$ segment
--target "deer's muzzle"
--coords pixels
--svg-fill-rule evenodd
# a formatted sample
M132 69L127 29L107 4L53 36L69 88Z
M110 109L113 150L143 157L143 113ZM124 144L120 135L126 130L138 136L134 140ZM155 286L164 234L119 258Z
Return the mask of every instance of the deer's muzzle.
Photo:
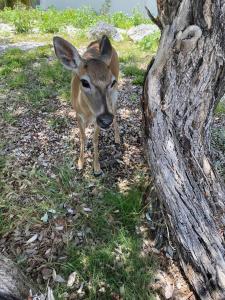
M101 115L97 117L97 124L98 124L100 128L105 129L109 128L113 121L114 116L112 114L108 113L104 114L101 114Z

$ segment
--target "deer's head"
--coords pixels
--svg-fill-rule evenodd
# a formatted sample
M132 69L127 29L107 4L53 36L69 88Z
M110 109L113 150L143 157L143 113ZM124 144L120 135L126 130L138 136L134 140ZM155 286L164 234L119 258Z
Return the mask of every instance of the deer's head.
M112 73L110 67L113 51L111 44L107 36L103 36L98 45L98 49L92 49L95 55L91 55L91 51L82 57L80 55L77 49L67 41L59 37L54 37L53 42L56 55L64 66L66 68L73 71L78 77L80 81L80 92L82 96L82 100L85 101L93 115L95 116L97 123L101 128L106 129L112 124L114 116L114 108L117 90L117 81L115 77Z

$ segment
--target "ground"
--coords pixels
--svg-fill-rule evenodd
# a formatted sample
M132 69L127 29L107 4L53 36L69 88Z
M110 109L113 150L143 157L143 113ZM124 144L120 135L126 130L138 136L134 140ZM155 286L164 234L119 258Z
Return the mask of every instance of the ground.
M84 171L79 172L76 167L79 150L79 135L75 116L70 104L70 74L56 61L51 44L26 51L11 48L0 56L1 74L3 78L0 95L1 117L0 123L1 141L1 213L0 229L1 233L0 246L1 252L13 258L40 287L51 286L56 297L74 299L78 297L87 299L116 299L122 295L129 299L135 298L150 299L153 292L147 287L150 283L154 268L153 254L145 253L141 229L141 217L144 213L141 197L148 178L148 173L141 144L141 111L140 106L141 86L133 86L131 78L125 78L121 76L119 90L118 117L122 142L120 146L115 146L113 131L102 132L100 139L100 159L105 175L100 178L93 177L92 162L92 146L91 139L93 128L88 128L89 146L86 153L86 163ZM68 275L76 271L76 278L72 289L67 287ZM138 291L142 290L140 297ZM139 71L139 76L144 74Z
M168 294L176 284L177 299L186 299L192 295L173 262L162 258L162 254L152 246L148 231L148 205L142 202L142 196L150 180L142 144L142 131L140 102L144 70L154 53L144 50L127 39L122 42L113 44L119 53L121 71L119 85L118 118L122 143L115 146L113 130L100 133L100 160L105 175L99 178L93 177L92 160L93 153L91 139L93 128L88 129L89 140L84 171L78 171L76 166L79 150L79 137L76 119L70 103L70 73L64 69L55 58L52 47L52 34L20 34L7 36L3 33L1 41L5 44L27 41L43 42L47 45L27 51L12 48L0 54L0 75L2 79L0 85L0 191L1 195L0 210L0 248L1 252L12 257L40 289L52 286L56 299L154 299L154 289L160 290L164 287L153 284L153 275L157 274L158 282L163 281ZM224 148L224 131L221 126L224 122L224 106L218 109L213 133L215 161L223 174L221 159ZM64 36L79 47L81 53L89 41L81 37ZM69 274L75 278L71 289L68 285Z

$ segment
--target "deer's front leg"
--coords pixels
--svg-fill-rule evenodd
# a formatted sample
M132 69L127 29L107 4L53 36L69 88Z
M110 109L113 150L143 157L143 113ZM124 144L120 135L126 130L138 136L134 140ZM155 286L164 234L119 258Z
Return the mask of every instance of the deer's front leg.
M102 172L99 161L99 155L98 146L99 136L100 128L96 125L98 124L95 124L93 140L94 154L94 163L93 161L94 168L94 172L95 176L98 176L103 174L103 170Z
M116 104L115 102L113 109L114 118L113 123L115 138L115 142L116 144L120 144L121 140L120 139L120 134L118 125L116 117Z
M120 139L120 134L118 124L116 118L116 116L114 116L114 120L113 122L115 137L115 142L116 144L120 144L121 140Z
M86 127L84 123L80 117L81 116L77 115L78 124L80 132L80 155L78 161L78 168L79 170L83 169L84 165L84 153L86 141L85 129Z

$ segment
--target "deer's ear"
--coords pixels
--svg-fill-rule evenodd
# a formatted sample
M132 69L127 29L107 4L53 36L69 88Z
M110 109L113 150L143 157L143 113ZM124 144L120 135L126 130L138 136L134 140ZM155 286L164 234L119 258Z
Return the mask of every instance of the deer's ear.
M100 43L100 51L101 57L100 55L101 60L105 62L108 65L110 65L111 60L112 56L112 50L113 52L112 46L109 39L106 35L103 35L101 40Z
M66 68L70 70L76 70L81 62L82 60L76 48L71 44L67 41L60 37L54 37L53 40L54 49L57 57L58 57L60 61L65 67Z

